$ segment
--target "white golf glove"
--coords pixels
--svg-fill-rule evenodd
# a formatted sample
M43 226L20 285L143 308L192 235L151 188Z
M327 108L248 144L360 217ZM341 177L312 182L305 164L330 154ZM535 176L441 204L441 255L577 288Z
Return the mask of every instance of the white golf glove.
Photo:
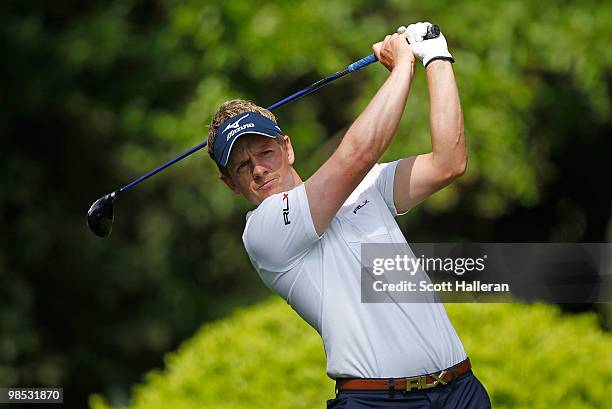
M410 24L408 27L400 26L397 31L399 34L406 32L406 36L412 50L416 57L420 59L425 67L432 61L439 59L455 62L452 56L449 52L446 40L442 32L438 37L431 39L423 40L431 23L427 22L418 22L420 23Z

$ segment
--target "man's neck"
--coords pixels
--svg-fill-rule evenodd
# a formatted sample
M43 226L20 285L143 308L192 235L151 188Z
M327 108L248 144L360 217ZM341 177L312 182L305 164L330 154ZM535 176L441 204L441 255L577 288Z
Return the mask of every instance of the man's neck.
M293 186L290 188L293 188L303 183L302 179L294 168L291 168L291 173L293 181Z

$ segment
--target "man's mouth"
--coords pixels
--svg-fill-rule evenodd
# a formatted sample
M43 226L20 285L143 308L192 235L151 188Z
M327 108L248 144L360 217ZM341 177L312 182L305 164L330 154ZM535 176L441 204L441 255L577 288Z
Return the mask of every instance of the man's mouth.
M265 190L271 186L271 182L272 182L277 179L275 178L274 178L265 182L258 187L257 188L256 190Z

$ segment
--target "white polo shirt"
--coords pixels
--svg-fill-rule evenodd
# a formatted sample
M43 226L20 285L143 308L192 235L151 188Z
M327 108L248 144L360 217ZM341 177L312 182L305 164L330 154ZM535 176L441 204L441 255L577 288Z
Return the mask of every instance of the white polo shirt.
M296 312L314 328L322 337L327 358L327 374L333 379L340 377L380 378L413 376L436 372L454 365L466 358L466 353L441 303L361 303L360 259L361 243L407 243L394 218L397 214L393 198L393 182L398 161L375 166L345 202L321 237L317 235L313 224L304 183L289 191L269 196L253 211L248 213L243 242L253 265L265 283L288 302Z

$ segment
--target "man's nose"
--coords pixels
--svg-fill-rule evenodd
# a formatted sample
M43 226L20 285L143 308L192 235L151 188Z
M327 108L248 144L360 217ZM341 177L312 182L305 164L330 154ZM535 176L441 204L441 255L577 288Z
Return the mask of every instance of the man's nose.
M253 169L252 173L254 178L259 178L264 176L267 172L267 170L263 164L257 161L253 161Z

